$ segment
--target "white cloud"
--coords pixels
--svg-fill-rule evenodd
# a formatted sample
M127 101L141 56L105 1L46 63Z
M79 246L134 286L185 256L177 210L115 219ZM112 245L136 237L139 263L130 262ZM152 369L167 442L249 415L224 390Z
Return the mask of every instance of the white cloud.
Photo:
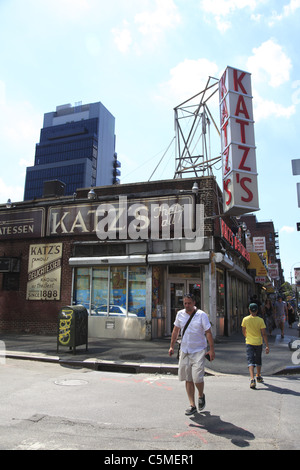
M10 100L5 92L5 83L0 81L2 90L1 95L0 134L0 143L2 163L1 175L0 186L0 202L5 202L9 198L16 201L23 199L24 191L24 184L25 166L31 166L34 162L35 145L39 137L39 132L42 122L42 116L32 106L29 102L15 102ZM11 184L5 184L4 180L14 182Z
M300 8L300 0L291 0L289 1L291 2L284 6L282 11L279 15L277 12L273 12L272 17L269 23L271 27L275 22L280 21L284 19L289 17L295 13L298 8Z
M177 8L173 0L155 0L156 5L156 9L152 11L145 11L141 13L135 15L135 23L140 26L138 28L141 33L145 35L149 35L154 38L161 33L169 29L176 27L181 22L181 18Z
M249 70L253 76L253 79L257 82L262 82L266 81L270 86L275 88L288 81L290 77L290 72L292 68L292 63L289 57L284 53L283 48L272 39L270 39L257 48L253 48L253 55L247 60L247 70Z
M152 11L147 10L140 13L135 14L132 24L125 20L120 28L113 28L112 33L114 37L114 41L117 47L122 53L126 53L131 48L133 48L137 54L141 54L144 47L147 43L147 48L151 47L156 44L167 31L174 28L181 23L181 17L173 0L155 0L155 7ZM148 42L142 42L143 37Z
M284 232L289 233L293 233L295 232L295 228L291 226L284 226L280 229L280 233Z
M269 117L280 118L280 117L285 118L289 118L296 113L295 105L291 105L286 107L280 104L270 100L263 99L258 93L254 91L253 96L254 94L254 118L256 122Z
M196 60L192 60L186 59L170 70L170 79L160 85L159 95L157 98L164 100L172 101L172 105L178 105L182 102L201 92L204 88L207 82L209 76L215 77L219 76L218 66L215 63L203 58Z
M125 53L128 51L133 41L132 38L131 32L129 28L129 25L127 21L123 21L123 27L119 29L118 28L114 28L112 29L112 33L114 37L114 41L116 45L120 52Z
M9 198L13 202L18 202L23 200L24 194L24 187L22 186L16 186L15 184L9 185L6 184L4 180L0 177L0 202L1 204L6 203Z
M261 3L261 0L205 0L201 0L201 7L204 12L212 15L216 21L217 27L221 32L225 32L227 30L231 27L230 17L235 11L244 9L246 8L254 11L258 4Z
M273 88L277 88L289 81L292 67L292 63L290 59L285 53L281 45L277 44L273 39L269 39L256 48L252 49L253 55L247 61L246 68L252 75L254 103L254 115L255 121L267 118L271 116L279 118L289 118L296 113L295 101L291 98L292 104L287 106L262 97L258 91L259 84L267 84Z

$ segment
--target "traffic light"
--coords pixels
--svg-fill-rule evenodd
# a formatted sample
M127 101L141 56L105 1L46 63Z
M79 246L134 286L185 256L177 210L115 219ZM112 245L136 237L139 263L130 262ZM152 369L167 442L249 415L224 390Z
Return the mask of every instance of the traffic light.
M300 231L300 222L298 222L297 225L297 231Z

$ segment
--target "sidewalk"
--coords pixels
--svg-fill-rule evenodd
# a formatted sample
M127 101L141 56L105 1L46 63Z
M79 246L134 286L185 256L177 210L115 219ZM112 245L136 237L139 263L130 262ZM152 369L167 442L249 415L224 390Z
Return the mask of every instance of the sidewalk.
M4 334L0 333L0 365L4 355L8 358L23 359L57 363L66 366L73 366L90 368L94 370L110 371L132 373L144 373L177 374L178 369L176 355L169 357L168 353L170 338L166 338L149 341L144 341L89 338L87 352L85 345L77 346L75 354L67 348L60 345L57 353L57 336L44 336L25 334ZM262 374L266 376L284 374L294 374L300 372L300 351L296 358L289 346L289 341L300 340L296 322L291 330L286 323L285 330L285 336L282 340L280 332L277 328L269 339L270 355L263 354ZM216 359L212 362L206 361L206 373L214 375L223 374L248 375L244 337L241 333L228 337L218 338L215 342Z

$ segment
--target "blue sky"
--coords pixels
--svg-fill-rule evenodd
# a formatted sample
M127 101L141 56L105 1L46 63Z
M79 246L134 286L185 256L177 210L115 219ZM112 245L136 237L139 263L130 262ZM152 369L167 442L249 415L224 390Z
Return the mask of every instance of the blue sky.
M209 75L220 78L227 65L252 73L252 82L260 209L256 214L258 221L273 220L275 228L279 233L280 253L286 279L290 281L290 272L293 265L300 265L300 232L296 232L296 222L300 222L300 212L297 201L296 183L300 181L300 176L292 176L291 160L300 158L299 142L300 116L300 61L299 48L300 0L139 0L0 0L0 150L2 166L0 177L0 202L23 200L26 167L33 164L35 149L43 122L43 113L55 110L57 105L101 101L116 118L116 150L122 165L121 183L147 181L174 137L174 107L203 89ZM152 179L174 178L175 154L171 147ZM212 157L220 155L220 143L217 135L212 135ZM219 124L218 104L212 100L211 109L215 119ZM221 183L220 166L216 165L214 173Z

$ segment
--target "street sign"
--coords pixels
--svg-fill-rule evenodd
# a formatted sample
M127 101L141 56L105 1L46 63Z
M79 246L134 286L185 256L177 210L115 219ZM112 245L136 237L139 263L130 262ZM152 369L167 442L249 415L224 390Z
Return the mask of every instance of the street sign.
M292 160L292 169L293 175L300 175L300 159L294 159L296 160Z

